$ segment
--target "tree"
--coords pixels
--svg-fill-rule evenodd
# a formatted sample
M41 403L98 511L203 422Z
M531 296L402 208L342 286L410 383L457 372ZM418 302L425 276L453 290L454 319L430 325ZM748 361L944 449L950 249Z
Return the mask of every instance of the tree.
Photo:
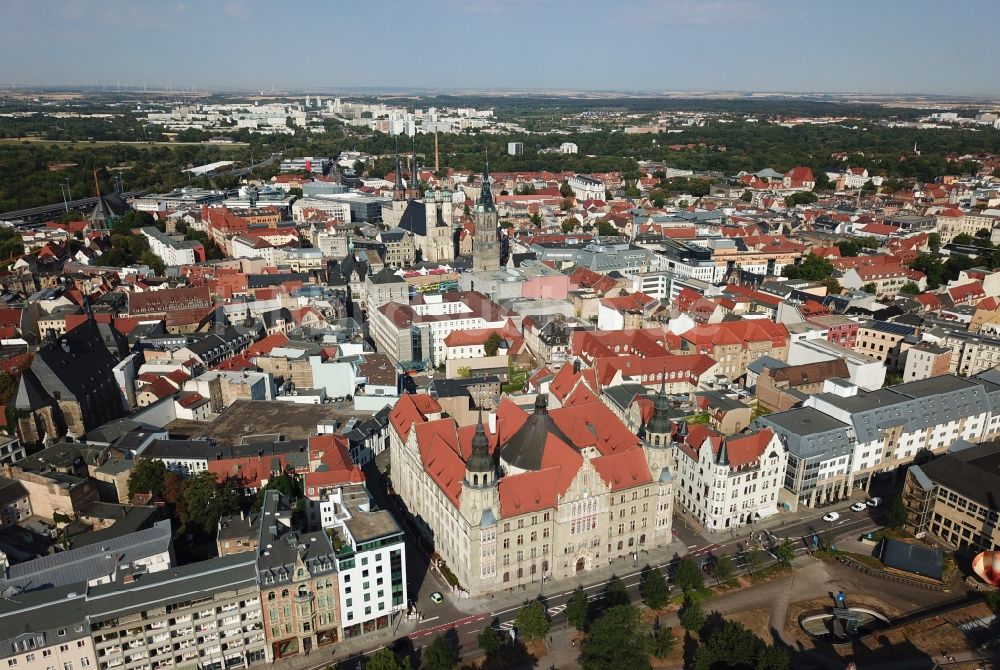
M577 586L567 604L565 615L567 620L572 626L578 630L586 630L590 621L590 605L589 600L582 586Z
M773 645L767 645L758 653L756 664L756 670L788 670L790 667L790 659L787 649Z
M814 191L822 191L830 189L831 183L827 173L823 170L819 170L814 175Z
M695 632L701 629L704 625L706 620L706 616L698 601L686 595L682 608L679 612L679 621L681 626L686 630Z
M367 661L364 666L366 670L410 670L411 665L408 657L400 661L390 649L386 648L382 648L373 654Z
M660 609L666 605L669 599L670 589L659 568L653 567L646 570L644 577L640 586L640 592L643 602L652 609Z
M575 193L571 186L568 184L568 180L564 180L559 189L560 195L564 198L575 198Z
M139 262L149 267L153 271L156 276L163 276L165 271L165 264L163 260L150 251L144 251L139 258Z
M496 331L492 332L484 344L484 352L487 357L496 356L499 350L502 341Z
M928 233L928 247L932 253L937 253L941 246L941 238L940 234L936 232Z
M753 575L753 571L759 569L763 561L762 553L760 549L753 547L744 553L744 562L747 568L749 574Z
M786 537L775 549L775 554L780 563L787 565L791 563L795 556L795 549L790 538Z
M839 295L842 291L842 287L837 279L833 277L829 277L819 281L819 283L825 287L829 295Z
M815 203L819 198L811 191L799 191L784 198L784 201L787 207L791 208L801 204L808 204Z
M677 639L673 634L671 629L667 627L661 627L651 632L651 653L657 658L664 658L668 656L676 645Z
M632 670L642 670L650 668L648 656L648 647L649 637L642 623L640 613L633 605L619 605L606 610L593 624L590 631L581 648L581 665L584 670L617 670L621 668Z
M489 624L487 624L477 638L477 642L479 647L488 658L496 654L503 647L503 640L493 627Z
M748 203L752 202L753 197L753 193L749 190L745 190L740 197L741 201Z
M975 232L975 237L979 239L984 239L988 240L991 236L991 230L987 228L981 228Z
M617 228L610 221L598 221L598 235L604 237L611 237L618 236L619 232Z
M975 245L975 239L967 233L960 233L953 238L952 241L953 244L962 245Z
M561 228L564 234L568 234L575 230L579 224L579 222L576 218L572 217L568 217L561 222Z
M356 160L353 164L353 170L357 176L361 176L365 170L365 163L360 160Z
M791 279L802 279L810 281L819 281L825 278L829 278L834 274L835 270L831 262L826 258L810 253L802 261L799 265L786 265L783 269L782 274Z
M23 241L20 232L14 228L0 228L0 258L5 259L10 259L16 256L20 256L24 252Z
M188 521L206 533L214 532L219 520L223 515L232 513L238 509L238 500L234 491L227 486L218 482L215 473L209 472L199 472L189 478L185 497L188 513Z
M725 582L727 582L733 577L735 570L731 558L724 554L715 560L711 567L712 574L716 579L720 585Z
M704 583L702 571L696 561L688 556L679 560L673 575L675 584L679 587L686 593L701 591L704 587Z
M692 667L696 670L725 670L731 668L754 668L758 670L787 670L789 663L787 652L781 648L766 645L758 636L738 622L726 621L716 628L696 651Z
M540 228L543 222L541 216L538 212L534 212L530 217L530 221L533 226L537 228Z
M878 294L877 286L873 283L867 283L862 286L862 291L874 295Z
M128 490L130 497L138 493L150 493L162 499L164 491L164 480L167 473L166 467L162 461L139 458L136 462L129 475Z
M174 515L182 524L187 523L188 519L186 498L187 480L181 476L173 472L167 471L164 477L163 498L164 502L171 506Z
M919 286L913 281L909 281L900 288L900 293L911 295L916 295L921 293Z
M916 453L912 463L915 465L922 465L931 461L934 460L935 456L933 452L925 447L921 447Z
M437 635L431 643L424 649L424 667L427 670L450 670L458 661L457 655L452 647L441 635Z
M622 605L626 605L630 603L631 599L628 593L627 588L623 581L617 576L612 576L607 585L603 594L603 604L606 609Z
M288 189L288 195L301 198L304 194L303 189L299 187L292 187Z
M894 529L899 529L905 524L907 516L907 510L901 496L896 495L889 503L886 508L885 517L887 526Z
M515 626L519 637L528 642L545 637L549 633L550 624L543 604L537 600L524 603L515 618Z

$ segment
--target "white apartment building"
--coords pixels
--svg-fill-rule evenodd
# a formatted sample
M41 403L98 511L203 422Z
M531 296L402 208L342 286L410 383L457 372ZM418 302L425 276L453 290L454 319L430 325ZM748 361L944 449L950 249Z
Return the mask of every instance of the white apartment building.
M604 183L599 180L582 175L577 174L568 178L567 182L574 192L575 196L578 201L591 200L604 200L606 196L606 191Z
M444 341L452 331L503 327L511 314L477 291L466 291L435 295L424 295L417 298L421 302L411 305L391 303L380 306L369 316L373 335L379 351L387 354L396 361L417 360L429 360L434 367L445 360L447 346Z
M676 458L676 502L687 509L710 531L715 531L738 527L776 514L787 465L787 450L773 430L765 428L756 432L728 437L702 426L692 426L686 442L679 443Z
M302 222L306 220L306 213L310 210L324 213L330 218L338 219L346 223L352 222L350 202L323 198L301 198L292 203L292 219L296 222Z
M140 229L141 234L146 238L151 252L161 259L166 266L176 266L193 264L204 258L204 250L200 242L184 240L182 238L168 235L153 227L146 226ZM197 252L201 250L201 259Z
M923 448L941 454L957 439L978 443L986 433L992 413L991 403L984 385L980 382L951 375L941 376L905 383L869 392L862 391L852 385L828 382L824 393L813 395L805 401L805 406L814 408L850 427L853 450L851 465L855 487L867 488L872 475L892 471L901 464L908 462Z

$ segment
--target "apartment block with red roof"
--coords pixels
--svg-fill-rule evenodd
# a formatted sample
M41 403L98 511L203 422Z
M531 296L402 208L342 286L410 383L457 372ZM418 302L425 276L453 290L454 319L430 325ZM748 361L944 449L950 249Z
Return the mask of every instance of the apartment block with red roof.
M785 326L766 319L746 319L707 325L698 325L680 335L679 353L699 353L708 355L718 363L717 373L724 376L731 381L745 374L748 364L764 356L769 356L778 360L787 360L789 341L789 333Z
M576 399L550 411L546 395L537 395L533 408L523 409L506 396L493 414L481 415L476 425L459 426L453 417L442 417L440 405L427 395L403 396L390 413L393 484L420 532L435 544L435 549L468 592L474 596L539 582L542 578L567 578L604 565L608 560L670 544L673 491L670 470L673 450L668 440L641 439L582 384L569 394ZM653 428L666 422L662 409L647 424Z

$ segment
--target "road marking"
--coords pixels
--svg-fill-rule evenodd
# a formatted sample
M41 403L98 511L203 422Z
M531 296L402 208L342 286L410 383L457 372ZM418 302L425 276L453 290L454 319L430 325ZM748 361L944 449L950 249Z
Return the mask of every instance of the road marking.
M440 618L440 616L433 616L435 617L428 618L421 621L421 623L426 623L431 621L436 620Z
M560 613L567 608L567 604L562 604L549 608L548 611L551 615L556 615Z
M688 545L687 548L690 549L694 549L698 546L696 545Z

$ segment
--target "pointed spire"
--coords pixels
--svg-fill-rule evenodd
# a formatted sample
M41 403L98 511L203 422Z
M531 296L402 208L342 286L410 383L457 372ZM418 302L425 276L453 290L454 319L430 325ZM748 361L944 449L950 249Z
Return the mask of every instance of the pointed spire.
M728 466L729 464L728 454L727 447L727 442L726 438L722 438L720 448L716 460L716 464L722 466Z
M417 163L415 143L415 136L412 145L412 160L411 179L413 183L410 188L416 188L419 183L419 178L417 174Z
M401 194L404 190L404 187L402 179L402 172L401 168L398 141L398 135L395 142L395 178L394 191Z
M484 169L482 176L482 184L480 196L478 204L484 211L491 211L495 210L495 206L491 182L489 174L488 149L487 147Z
M470 456L466 464L466 469L467 473L488 473L493 471L495 467L493 459L489 452L489 440L486 435L483 420L482 410L480 407L478 420L475 433L472 439L472 448ZM483 478L483 484L487 483L487 479ZM470 481L470 477L467 475L465 480Z
M670 432L671 424L669 414L670 404L665 389L666 372L664 370L661 382L661 386L653 400L653 413L646 425L646 429L647 433L663 434Z

